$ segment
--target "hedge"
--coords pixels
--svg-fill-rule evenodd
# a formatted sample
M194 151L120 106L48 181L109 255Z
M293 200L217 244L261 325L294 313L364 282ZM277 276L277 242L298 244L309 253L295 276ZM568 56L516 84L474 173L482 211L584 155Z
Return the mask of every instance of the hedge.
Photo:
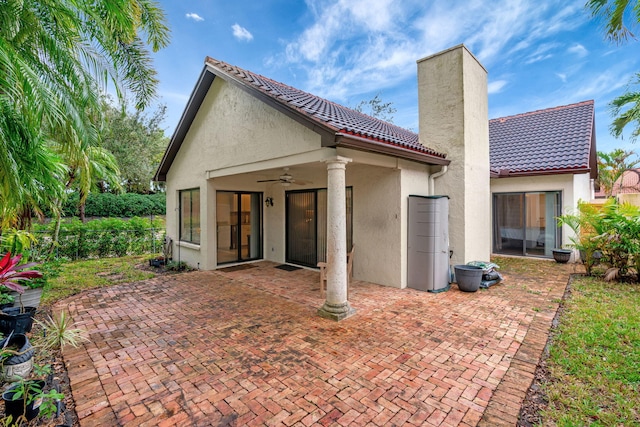
M166 193L148 194L126 193L122 194L102 193L90 193L85 204L85 216L90 217L128 217L158 215L165 215L166 211ZM63 217L79 216L78 203L79 197L77 193L72 193L63 206Z

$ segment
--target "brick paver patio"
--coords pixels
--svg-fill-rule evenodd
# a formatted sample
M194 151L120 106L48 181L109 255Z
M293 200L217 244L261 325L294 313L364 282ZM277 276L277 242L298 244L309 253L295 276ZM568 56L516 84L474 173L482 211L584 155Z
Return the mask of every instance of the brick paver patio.
M317 270L281 271L271 262L260 262L245 270L189 273L89 291L63 301L79 326L87 330L91 341L65 351L64 356L81 425L171 426L268 425L304 426L317 425L394 425L475 426L514 425L572 268L549 262L545 277L517 277L506 274L504 283L476 293L462 293L453 285L450 291L438 294L388 288L358 281L351 284L351 305L357 309L357 315L339 323L315 316L320 304Z

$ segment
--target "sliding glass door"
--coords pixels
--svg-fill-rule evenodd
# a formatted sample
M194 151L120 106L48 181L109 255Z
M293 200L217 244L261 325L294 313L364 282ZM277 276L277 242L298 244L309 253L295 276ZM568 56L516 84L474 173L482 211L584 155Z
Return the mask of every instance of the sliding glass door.
M217 260L219 264L257 259L262 258L262 193L236 192L218 191L216 195L217 237Z
M327 225L327 189L322 189L312 190L290 191L286 193L286 228L287 232L286 239L286 262L307 266L314 267L321 261L326 261L327 239L326 229ZM347 217L347 248L350 249L352 244L352 188L347 186L346 191Z
M557 218L561 213L560 192L524 192L520 193L508 193L494 194L493 201L493 247L495 253L502 254L552 257L552 248L561 247L561 229L557 224Z

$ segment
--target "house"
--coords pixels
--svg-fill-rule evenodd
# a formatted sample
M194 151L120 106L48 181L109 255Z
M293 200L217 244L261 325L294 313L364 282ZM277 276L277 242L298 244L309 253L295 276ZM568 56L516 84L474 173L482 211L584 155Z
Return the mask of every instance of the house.
M614 183L612 196L617 197L620 202L628 202L635 205L640 206L640 168L634 168L623 172L622 176ZM608 197L602 189L598 189L595 193L595 200L604 200Z
M167 183L167 235L175 241L174 256L200 269L214 269L234 263L261 259L312 267L320 261L328 261L326 300L318 314L338 321L354 313L347 299L346 254L353 244L357 247L353 271L355 279L401 288L408 286L410 250L407 237L412 233L408 215L408 196L447 196L449 213L446 237L453 264L489 259L492 245L491 204L492 183L527 177L504 177L490 170L487 71L463 44L418 61L419 134L415 133L365 115L316 96L212 58L208 58L156 174L156 179ZM550 183L549 191L565 190Z
M490 144L493 252L500 254L552 257L551 251L569 240L571 229L557 227L556 217L575 208L579 200L592 200L594 180L597 176L597 158L595 133L594 104L592 100L578 103L489 120Z

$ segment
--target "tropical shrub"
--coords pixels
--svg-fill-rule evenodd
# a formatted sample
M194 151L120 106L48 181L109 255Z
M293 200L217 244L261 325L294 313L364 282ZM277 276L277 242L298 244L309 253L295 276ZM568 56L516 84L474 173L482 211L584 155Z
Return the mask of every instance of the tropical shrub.
M600 263L606 266L605 279L609 280L618 279L632 271L636 273L636 278L640 281L640 208L627 203L619 204L612 198L599 208L584 202L580 202L576 213L563 215L558 218L560 223L568 225L574 231L575 235L572 239L572 247L584 251L587 274L592 275L595 260L593 256L597 250L601 253Z

